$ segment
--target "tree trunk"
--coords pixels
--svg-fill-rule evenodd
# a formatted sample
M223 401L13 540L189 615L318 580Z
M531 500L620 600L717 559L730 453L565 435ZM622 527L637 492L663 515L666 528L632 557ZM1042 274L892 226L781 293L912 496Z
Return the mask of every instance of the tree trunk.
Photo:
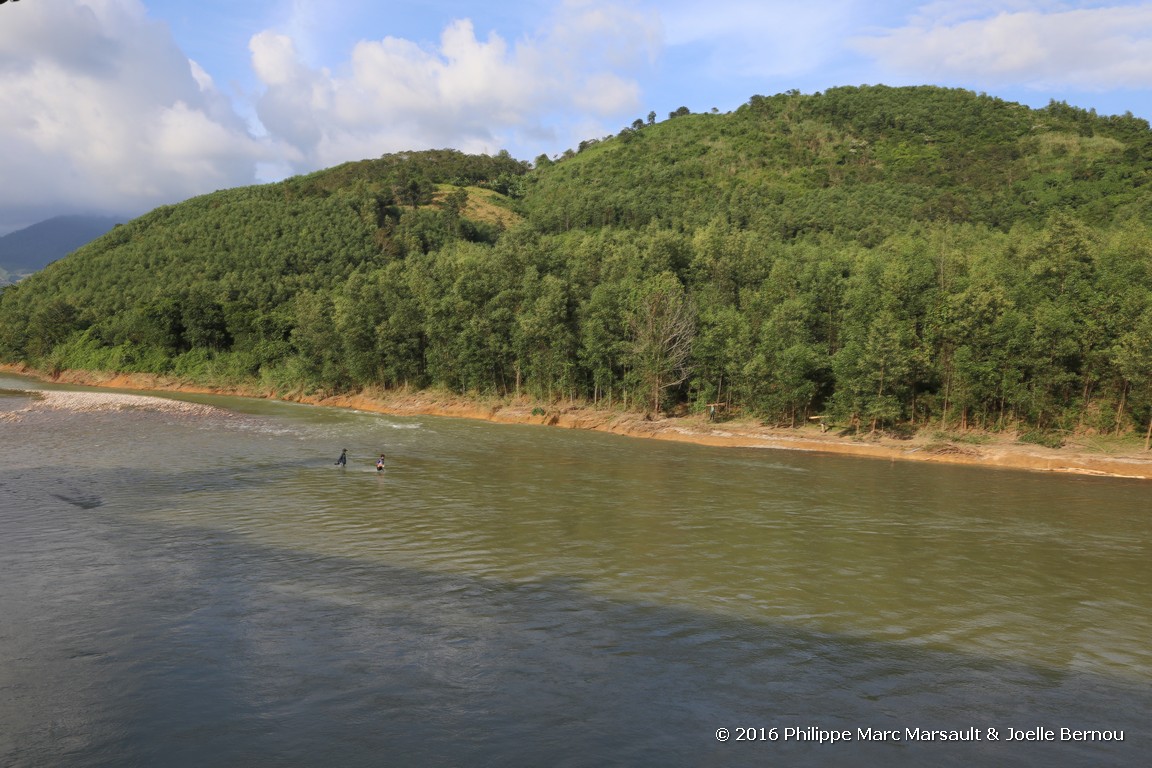
M1126 401L1126 397L1128 386L1127 380L1125 381L1122 387L1120 399L1115 418L1115 427L1114 434L1118 436L1121 432L1121 428L1123 416L1123 412Z
M1082 430L1084 423L1090 403L1089 398L1092 388L1090 380L1086 378L1082 396L1082 405L1079 417L1079 426Z
M941 419L941 425L944 430L947 430L948 414L950 402L952 373L950 367L945 379L944 398Z

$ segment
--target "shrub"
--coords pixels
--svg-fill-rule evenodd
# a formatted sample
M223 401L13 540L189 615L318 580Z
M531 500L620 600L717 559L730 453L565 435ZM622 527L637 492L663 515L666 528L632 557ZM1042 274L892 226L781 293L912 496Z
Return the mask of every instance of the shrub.
M1060 434L1038 430L1033 430L1022 434L1018 438L1018 443L1034 444L1050 448L1061 448L1064 444L1064 439Z

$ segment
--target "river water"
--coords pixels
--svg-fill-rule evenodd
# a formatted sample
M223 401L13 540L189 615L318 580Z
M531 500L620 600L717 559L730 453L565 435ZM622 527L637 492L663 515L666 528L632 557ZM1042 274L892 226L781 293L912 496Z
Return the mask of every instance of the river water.
M19 389L55 389L13 376L0 376L0 764L7 766L375 766L1146 765L1152 723L1152 485L1134 481L904 463L755 449L720 449L554 429L434 418L408 418L212 396L118 403L114 394L40 400ZM896 732L883 741L865 739L867 730ZM385 472L373 469L379 452L388 453ZM347 469L332 463L347 448Z

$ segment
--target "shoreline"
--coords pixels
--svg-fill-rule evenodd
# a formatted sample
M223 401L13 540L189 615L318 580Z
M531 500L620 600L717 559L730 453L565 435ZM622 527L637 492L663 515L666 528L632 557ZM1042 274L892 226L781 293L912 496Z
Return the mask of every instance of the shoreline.
M121 390L172 392L248 397L406 416L438 416L599 431L631 437L677 441L716 447L744 447L829 453L866 458L952 464L1142 480L1152 479L1152 453L1135 449L1109 454L1068 447L1054 449L1016 442L1006 435L990 435L987 442L975 443L918 435L908 440L865 436L843 437L809 425L794 429L764 426L753 420L710 422L703 416L667 417L650 421L640 414L600 409L585 405L549 405L532 401L480 400L429 391L411 392L366 391L348 395L281 395L244 387L212 387L187 383L174 378L145 374L120 374L67 370L54 379L25 366L0 364L0 371L52 382Z

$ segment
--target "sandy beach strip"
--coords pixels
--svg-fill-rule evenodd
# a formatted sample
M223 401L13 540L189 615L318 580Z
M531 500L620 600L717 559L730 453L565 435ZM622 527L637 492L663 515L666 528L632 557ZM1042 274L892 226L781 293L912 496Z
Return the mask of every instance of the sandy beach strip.
M159 397L113 392L78 392L28 389L29 400L23 408L5 412L11 417L22 413L47 410L78 412L109 412L136 410L200 416L217 415L225 413L222 409L207 405L186 402Z

